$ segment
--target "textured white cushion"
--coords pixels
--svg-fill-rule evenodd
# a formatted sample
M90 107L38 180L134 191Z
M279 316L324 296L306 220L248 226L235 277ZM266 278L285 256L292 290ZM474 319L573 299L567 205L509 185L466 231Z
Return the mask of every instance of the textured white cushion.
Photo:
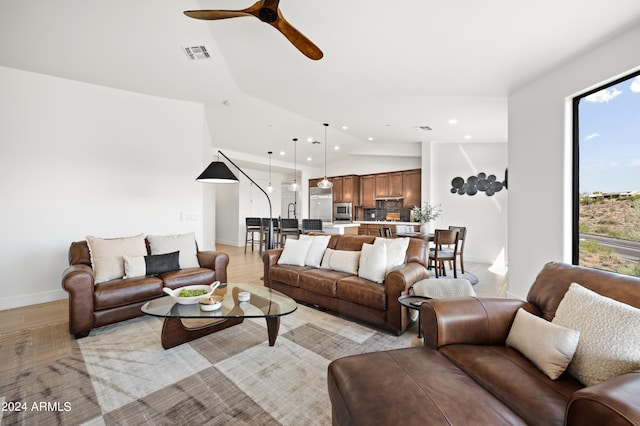
M199 268L200 266L197 257L197 249L195 235L192 231L191 233L172 235L148 235L147 239L149 243L152 255L166 254L179 251L179 263L181 269L190 268Z
M301 235L300 238L302 240L311 240L311 245L309 251L307 252L307 256L305 260L305 265L311 266L319 268L326 249L327 249L328 244L331 237L330 235L316 235L318 236Z
M330 260L332 256L335 251L334 249L327 248L324 254L322 259L320 268L325 269L331 269L330 262Z
M427 278L419 281L412 286L413 294L433 298L476 296L476 294L471 284L467 279L457 278Z
M381 283L384 281L387 264L387 245L383 244L375 245L365 243L363 244L359 262L358 275L360 277L377 283Z
M404 263L405 262L406 254L410 240L408 237L389 239L377 237L374 241L374 245L387 245L387 259L386 272L388 273L392 269Z
M306 257L312 243L310 240L306 240L286 239L284 248L277 262L279 264L283 264L299 266L305 266Z
M588 387L624 373L640 369L640 309L631 306L601 295L573 282L558 307L552 323L580 331L580 338L573 361L569 365L568 372Z
M513 347L521 353L549 377L553 380L557 379L566 369L573 357L579 341L580 332L557 325L534 315L520 308L517 313L506 341L507 346Z
M94 282L97 284L114 279L122 278L125 274L123 256L143 256L147 254L144 234L140 234L132 237L116 238L108 239L91 236L87 236L86 238L90 253L92 265L94 272Z
M144 256L133 256L123 255L124 267L124 271L125 273L124 278L131 278L145 276L146 274L146 264Z
M361 253L360 251L355 251L333 250L333 252L329 259L329 265L331 269L335 271L346 272L355 275L359 274L358 273L359 262Z

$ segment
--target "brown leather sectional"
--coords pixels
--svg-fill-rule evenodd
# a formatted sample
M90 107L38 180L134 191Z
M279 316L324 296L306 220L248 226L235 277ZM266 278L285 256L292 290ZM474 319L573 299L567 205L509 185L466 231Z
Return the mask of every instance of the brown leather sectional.
M334 425L419 425L640 425L640 371L624 374L589 387L584 386L566 372L554 382L518 352L504 344L517 310L521 307L549 321L555 316L556 309L572 282L576 282L596 292L640 309L640 279L587 268L559 263L549 263L543 268L530 290L526 301L478 298L434 299L422 305L420 312L426 346L351 356L333 361L328 367L328 385Z
M409 322L407 308L400 305L398 297L406 294L414 283L429 276L426 265L428 246L424 240L411 238L407 251L405 263L388 273L384 282L380 284L347 273L307 266L279 265L277 262L283 249L267 250L263 255L265 285L283 293L299 301L309 303L331 311L376 325L397 335L404 332ZM372 244L376 237L363 235L332 235L327 248L338 250L360 251L365 243Z
M62 274L62 286L69 294L69 332L77 338L85 337L90 333L91 329L143 315L140 308L145 302L165 295L163 286L173 289L187 285L207 285L216 281L227 282L227 267L229 259L226 253L207 251L198 251L197 255L200 268L191 268L162 274L158 276L149 276L125 279L117 279L94 285L94 277L88 245L85 240L71 243L69 251L69 265Z

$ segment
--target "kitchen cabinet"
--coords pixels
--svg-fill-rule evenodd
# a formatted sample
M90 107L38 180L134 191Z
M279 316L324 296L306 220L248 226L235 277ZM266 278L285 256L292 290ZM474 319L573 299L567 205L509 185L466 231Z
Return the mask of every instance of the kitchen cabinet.
M335 203L344 202L343 198L343 178L341 177L332 177L328 179L333 183L332 193L333 195L333 202Z
M375 175L367 175L363 176L360 176L360 184L361 204L363 208L375 208L375 200L376 196L375 191Z
M384 198L389 197L389 174L385 173L381 174L375 174L375 198Z
M389 188L388 193L389 191L389 197L404 197L403 184L403 177L404 173L400 171L400 172L389 173L388 178Z
M317 187L317 184L323 179L321 178L315 178L313 179L309 179L309 189L315 187Z
M355 206L360 205L360 180L359 176L351 175L347 176L342 176L342 202L351 202Z
M404 195L403 204L404 208L412 208L415 206L421 206L421 169L414 170L403 171L403 197Z

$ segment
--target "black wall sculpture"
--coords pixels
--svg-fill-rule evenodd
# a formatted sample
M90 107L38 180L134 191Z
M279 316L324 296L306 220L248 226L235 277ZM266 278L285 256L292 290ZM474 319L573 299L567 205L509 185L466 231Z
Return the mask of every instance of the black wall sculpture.
M505 181L498 181L495 175L487 175L484 173L480 173L476 176L469 176L466 182L462 177L457 177L453 178L451 183L452 187L450 193L462 195L466 194L470 196L476 195L479 191L484 192L488 196L493 196L496 192L500 192L503 188L507 190L507 180L508 172L506 168L505 173Z

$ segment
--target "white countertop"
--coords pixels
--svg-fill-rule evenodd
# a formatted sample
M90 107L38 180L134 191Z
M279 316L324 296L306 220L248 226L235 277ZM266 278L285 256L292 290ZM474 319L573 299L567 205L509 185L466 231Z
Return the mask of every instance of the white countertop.
M413 222L393 221L358 221L353 223L364 224L369 224L390 225L405 225L414 226L418 226L421 224L418 222Z
M353 222L323 222L323 228L330 228L359 227L361 223Z

